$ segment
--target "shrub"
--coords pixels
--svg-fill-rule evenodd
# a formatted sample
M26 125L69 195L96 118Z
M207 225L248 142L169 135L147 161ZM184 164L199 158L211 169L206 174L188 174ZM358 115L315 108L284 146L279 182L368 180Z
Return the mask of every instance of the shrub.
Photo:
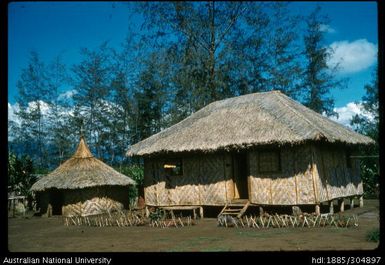
M139 189L142 189L143 185L144 174L144 170L142 166L138 165L132 165L128 166L124 166L118 169L121 173L131 178L136 182L136 186L129 186L129 195L130 205L135 205L137 199L139 195Z

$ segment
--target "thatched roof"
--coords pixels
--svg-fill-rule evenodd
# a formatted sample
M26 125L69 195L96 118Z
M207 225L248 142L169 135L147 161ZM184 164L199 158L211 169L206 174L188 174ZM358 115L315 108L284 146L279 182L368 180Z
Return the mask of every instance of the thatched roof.
M65 189L79 189L89 187L112 185L118 185L123 186L130 185L134 185L135 181L128 177L118 172L93 156L83 138L81 138L78 148L73 156L49 174L38 180L31 188L32 191L42 191L50 188Z
M313 111L278 91L255 93L214 102L210 104L178 123L130 147L127 153L128 156L139 155L148 155L157 153L203 151L208 152L219 150L240 149L259 145L274 144L295 144L307 141L325 141L333 143L360 144L365 145L375 143L372 139L357 133Z

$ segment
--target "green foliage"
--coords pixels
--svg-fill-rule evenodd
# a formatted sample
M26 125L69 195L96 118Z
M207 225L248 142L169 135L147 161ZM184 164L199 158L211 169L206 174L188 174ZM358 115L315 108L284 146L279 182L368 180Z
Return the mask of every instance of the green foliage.
M131 178L136 182L136 186L129 186L129 193L130 205L131 205L135 204L137 197L138 199L139 193L139 189L142 189L143 187L144 174L144 170L142 166L138 165L129 165L131 166L126 166L116 169L119 171L123 174L130 177Z
M150 217L151 221L153 221L164 220L166 217L166 212L163 210L159 208L156 208L156 210L152 212L150 212L149 219Z
M366 94L362 97L362 104L364 109L364 113L353 117L351 121L351 124L357 132L369 136L376 142L375 145L360 149L363 156L371 156L361 160L361 177L363 182L365 195L368 198L378 198L379 182L379 158L375 156L379 154L379 111L378 78L378 68L376 68L373 75L373 80L371 84L365 85Z
M380 232L379 228L376 228L371 230L367 233L366 238L366 240L372 242L379 242L380 236Z
M333 111L334 105L334 100L330 94L330 88L335 89L342 86L344 82L335 79L335 71L337 70L337 66L331 68L327 63L328 58L332 55L332 50L325 48L325 42L324 44L325 32L321 30L322 25L328 25L328 18L320 15L321 7L317 7L307 18L307 30L304 37L305 51L305 60L306 62L304 72L303 88L304 104L308 107L319 113L324 113L329 116L337 114Z
M18 158L15 154L11 153L8 156L8 185L11 186L12 191L14 191L18 194L25 196L30 196L31 194L30 189L33 184L37 179L32 175L34 172L34 168L33 163L30 157L25 155L20 158Z
M363 184L364 194L365 198L372 199L378 198L379 194L378 195L379 189L379 178L377 165L375 163L368 161L362 160L360 164L361 168L361 178L363 182Z
M121 167L120 172L125 175L130 177L131 178L135 181L136 181L137 186L143 186L144 172L144 170L142 166L138 165L129 165L131 166Z

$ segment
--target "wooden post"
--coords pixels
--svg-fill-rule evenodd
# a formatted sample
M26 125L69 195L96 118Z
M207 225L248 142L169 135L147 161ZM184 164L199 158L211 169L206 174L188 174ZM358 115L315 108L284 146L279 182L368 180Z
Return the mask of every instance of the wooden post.
M360 196L359 199L359 206L361 209L364 205L363 196Z
M316 204L315 207L315 212L318 217L320 214L320 204Z
M263 216L264 212L263 208L261 205L259 208L259 212L260 216Z
M199 209L201 219L205 218L204 217L203 207L201 205Z
M341 200L340 198L338 202L339 206L340 212L344 212L344 199L342 198Z
M329 203L329 212L330 214L334 214L334 206L333 201L332 199Z
M145 208L145 214L147 218L149 217L150 213L147 206Z
M353 209L354 207L354 197L351 197L350 200L350 209Z

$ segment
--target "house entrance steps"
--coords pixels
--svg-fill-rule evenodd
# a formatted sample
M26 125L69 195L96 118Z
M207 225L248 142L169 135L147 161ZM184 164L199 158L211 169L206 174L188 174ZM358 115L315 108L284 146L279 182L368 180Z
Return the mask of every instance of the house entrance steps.
M218 216L219 217L223 215L230 215L239 218L245 213L250 204L249 200L247 199L233 199L230 203L226 204Z

